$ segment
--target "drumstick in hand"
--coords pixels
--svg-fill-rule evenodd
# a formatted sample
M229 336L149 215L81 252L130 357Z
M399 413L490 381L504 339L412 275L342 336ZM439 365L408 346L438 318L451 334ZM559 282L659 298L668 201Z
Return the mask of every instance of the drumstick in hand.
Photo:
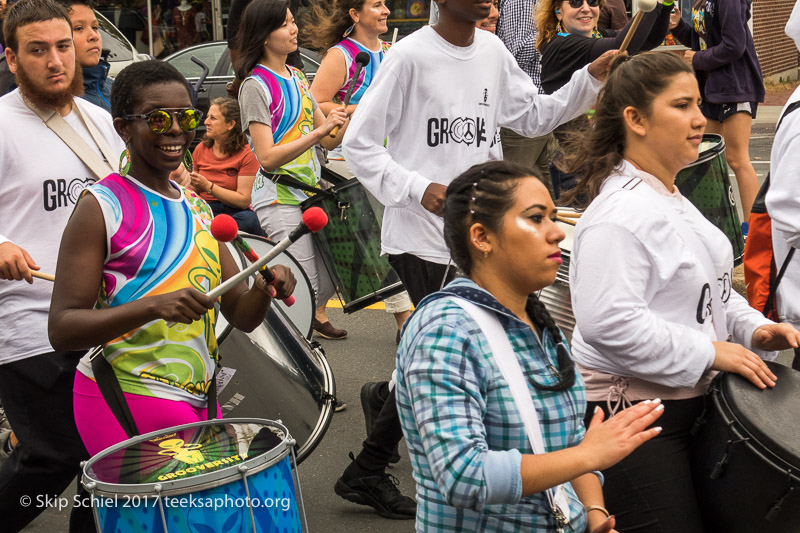
M259 261L259 256L252 249L238 234L238 225L232 216L224 214L220 214L213 219L209 229L211 233L218 242L231 242L244 254L246 258L252 262ZM268 284L274 284L275 277L271 270L265 265L259 272ZM291 295L281 300L288 306L292 306L295 302L295 298Z
M357 82L362 69L370 63L370 57L368 53L362 51L357 54L355 58L355 62L356 64L354 73L350 81L350 83L346 92L342 107L346 109L349 104L355 85ZM339 126L335 126L331 131L329 135L332 139L336 137L340 128Z
M54 275L39 272L32 270L30 270L32 277L41 279L53 282L55 281L55 279Z
M638 10L619 49L618 54L620 54L626 50L637 28L640 23L644 13L649 12L655 9L657 5L657 0L638 0Z

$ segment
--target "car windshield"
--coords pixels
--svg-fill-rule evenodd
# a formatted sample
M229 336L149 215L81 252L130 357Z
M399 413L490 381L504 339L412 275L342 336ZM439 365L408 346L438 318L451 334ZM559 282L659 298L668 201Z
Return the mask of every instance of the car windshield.
M195 56L206 64L212 74L219 60L225 52L227 44L224 42L203 46L193 47L175 54L164 60L176 68L182 74L187 78L199 78L202 73L202 68L191 61L191 56Z
M100 14L96 13L100 30L102 34L102 48L111 50L108 59L109 62L122 61L133 61L133 54L130 43L128 41L113 24Z

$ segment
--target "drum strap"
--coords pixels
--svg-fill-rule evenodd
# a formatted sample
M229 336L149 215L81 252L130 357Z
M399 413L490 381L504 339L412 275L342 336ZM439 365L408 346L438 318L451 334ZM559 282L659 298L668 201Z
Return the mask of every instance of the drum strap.
M129 439L140 434L132 415L129 407L125 399L118 380L111 365L101 352L93 358L90 358L92 370L100 391L104 399L117 420Z
M649 186L636 187L642 183L641 177L629 181L622 188L649 197L656 205L660 205L663 213L668 216L673 226L685 243L701 263L702 268L705 272L711 293L711 316L716 338L716 340L726 342L730 340L725 312L722 303L721 293L715 269L710 255L698 236L683 219L664 198ZM632 169L636 168L629 164Z
M546 450L538 415L517 357L505 331L495 315L483 308L462 298L453 298L452 302L458 305L475 321L486 337L494 359L509 387L515 404L522 420L534 454L545 454ZM563 484L546 490L548 500L559 527L562 532L570 517L570 510Z
M92 370L102 396L129 439L140 434L113 368L103 354L99 353L98 355L90 359ZM217 418L216 368L215 366L207 394L207 420L213 420Z
M321 194L334 197L333 193L304 183L290 176L283 174L278 174L268 173L262 170L261 171L268 179L274 183L302 190L303 191L314 194Z

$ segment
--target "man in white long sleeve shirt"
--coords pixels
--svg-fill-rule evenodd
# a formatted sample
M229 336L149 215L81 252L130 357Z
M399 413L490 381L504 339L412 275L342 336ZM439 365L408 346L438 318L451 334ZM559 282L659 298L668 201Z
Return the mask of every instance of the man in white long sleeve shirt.
M765 199L768 212L772 220L772 237L775 264L779 269L784 263L790 249L800 247L800 111L800 108L787 114L788 108L800 100L800 87L791 96L781 114L780 123L773 142L770 167L770 187ZM778 315L781 322L788 322L800 328L800 303L797 298L800 290L800 256L795 252L777 289L777 297ZM785 29L787 35L795 41L796 46L800 49L800 1L795 6ZM792 367L800 371L800 353L796 350Z
M344 155L362 184L386 207L382 227L382 248L415 303L441 287L453 274L448 268L450 258L444 241L441 214L447 185L470 166L502 157L499 129L502 125L528 137L540 136L589 109L603 83L594 76L605 77L610 54L574 74L572 81L552 96L543 96L500 41L487 32L475 31L475 22L489 16L490 3L481 4L468 0L438 0L439 18L434 26L426 26L397 43L387 54L376 77L362 99L344 138ZM382 491L384 471L393 448L402 436L393 392L389 394L360 453L337 482L335 492L348 500L373 506L384 516L403 519L381 500L391 498L398 503L397 495Z

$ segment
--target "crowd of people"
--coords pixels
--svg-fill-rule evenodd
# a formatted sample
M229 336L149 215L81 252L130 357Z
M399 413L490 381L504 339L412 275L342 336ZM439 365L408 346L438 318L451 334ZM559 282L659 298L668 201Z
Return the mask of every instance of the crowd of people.
M79 472L80 462L135 435L222 416L215 394L219 352L214 326L219 312L232 326L249 332L263 322L273 299L290 296L297 282L288 266L272 266L273 282L262 276L235 285L216 301L206 293L238 274L237 262L209 231L214 216L231 215L242 231L280 241L302 221L302 203L324 187L323 165L353 176L385 207L380 247L407 290L386 303L398 322L396 371L360 390L368 437L331 488L343 499L373 508L386 519L414 519L417 531L704 531L689 455L705 392L718 372L738 374L760 389L775 387L777 377L766 363L779 350L800 348L800 320L791 296L800 276L791 263L778 293L779 324L767 318L730 287L733 258L730 242L675 186L676 173L696 160L705 131L723 135L747 217L759 186L747 150L750 127L765 91L748 24L748 0L697 0L689 23L680 19L671 0L660 0L635 28L618 2L598 0L437 0L431 23L394 43L382 40L390 12L383 0L343 0L314 4L298 30L296 1L234 0L228 33L236 79L229 89L233 97L213 99L206 117L194 106L192 88L175 68L157 59L133 63L110 81L91 0L19 0L3 12L6 78L0 77L0 203L0 400L11 428L0 430L0 513L7 531L20 531L44 509L19 504L25 494L60 494ZM790 260L798 235L794 175L799 115L788 106L772 150L773 176L765 201L774 220L775 264ZM563 263L558 204L580 210L568 271L576 327L569 342L536 294L553 283ZM343 340L349 333L331 324L325 309L337 290L317 242L307 234L290 247L316 295L312 329L325 339ZM403 494L387 471L405 437L417 498ZM295 58L302 37L325 53L312 85ZM90 507L72 508L70 532L95 531ZM682 55L653 51L670 31L690 49ZM786 31L800 45L800 8L796 7ZM205 118L206 135L190 153L196 129Z

